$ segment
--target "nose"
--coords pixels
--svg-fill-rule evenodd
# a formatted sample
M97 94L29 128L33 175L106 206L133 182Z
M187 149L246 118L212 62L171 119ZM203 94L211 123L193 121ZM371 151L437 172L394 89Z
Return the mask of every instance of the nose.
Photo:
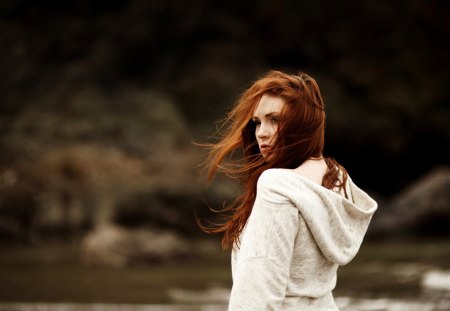
M264 122L262 122L257 129L256 133L256 137L259 139L266 139L270 138L270 134L271 130L270 131L270 126L268 125Z

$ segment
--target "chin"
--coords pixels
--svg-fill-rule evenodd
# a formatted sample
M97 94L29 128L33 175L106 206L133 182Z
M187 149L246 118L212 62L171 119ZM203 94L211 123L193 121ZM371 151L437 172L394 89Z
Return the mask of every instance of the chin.
M271 154L261 154L264 161L265 162L270 162L273 157Z

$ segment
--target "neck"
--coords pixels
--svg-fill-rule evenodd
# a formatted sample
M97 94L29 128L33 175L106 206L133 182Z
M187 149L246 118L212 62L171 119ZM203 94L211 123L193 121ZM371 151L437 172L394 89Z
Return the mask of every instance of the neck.
M315 161L324 159L325 158L321 155L320 157L311 157L306 160L306 161L310 160Z

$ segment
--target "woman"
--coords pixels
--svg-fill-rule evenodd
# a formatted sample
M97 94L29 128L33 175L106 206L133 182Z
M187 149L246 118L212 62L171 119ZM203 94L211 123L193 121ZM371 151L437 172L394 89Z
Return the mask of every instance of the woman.
M232 270L233 284L228 310L338 310L332 295L336 282L337 266L346 264L356 255L377 205L375 201L353 183L345 169L334 160L323 156L325 119L324 105L317 82L305 73L290 75L277 71L271 71L252 85L242 96L221 127L224 133L219 142L211 145L209 175L210 180L218 169L242 178L244 192L227 210L232 215L223 223L205 231L224 234L222 243L225 248L232 248ZM239 149L243 150L242 158L237 159L233 154Z

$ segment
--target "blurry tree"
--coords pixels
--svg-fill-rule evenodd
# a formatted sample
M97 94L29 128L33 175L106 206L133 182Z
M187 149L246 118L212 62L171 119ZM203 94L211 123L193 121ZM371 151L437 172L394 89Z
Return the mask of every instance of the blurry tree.
M242 91L259 75L270 69L279 69L291 72L303 70L317 78L325 98L328 113L327 152L338 159L363 188L389 197L435 166L449 164L450 152L445 146L450 144L449 37L450 4L446 1L433 0L364 2L353 0L330 2L313 0L185 1L128 0L98 1L44 1L8 0L0 3L0 66L2 70L0 112L0 215L25 215L22 224L32 223L34 212L19 211L13 206L42 207L42 202L57 202L61 206L87 206L101 195L111 200L107 209L118 209L123 225L134 221L129 209L148 218L142 222L149 225L157 214L165 224L176 222L170 211L178 202L195 202L186 206L187 212L202 204L203 193L197 166L202 161L190 140L203 140L215 131L213 121L223 116ZM228 189L222 183L213 191L232 197L234 186ZM99 188L90 182L104 178L111 185ZM0 228L16 228L1 217ZM134 174L128 174L128 164L138 168ZM165 214L156 211L171 205ZM176 224L177 229L186 230L184 225Z

